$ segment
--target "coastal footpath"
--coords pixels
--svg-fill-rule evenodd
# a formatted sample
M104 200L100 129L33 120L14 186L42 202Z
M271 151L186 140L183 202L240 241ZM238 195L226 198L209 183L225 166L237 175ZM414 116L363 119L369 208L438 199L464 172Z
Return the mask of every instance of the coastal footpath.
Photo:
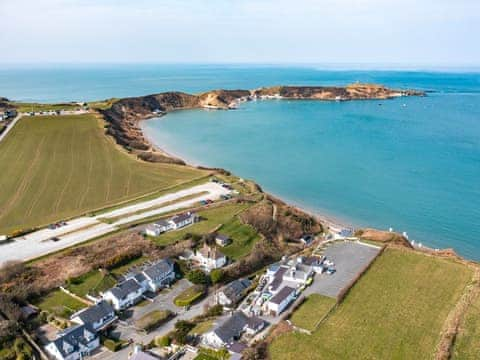
M185 164L182 160L173 157L153 147L151 143L145 138L138 124L142 120L162 116L171 111L185 109L208 109L229 110L237 108L242 102L260 99L286 99L332 101L373 100L382 100L395 98L403 96L426 96L424 91L391 89L382 85L372 84L354 84L343 87L308 86L277 86L261 88L253 90L215 90L196 95L180 92L167 92L137 97L124 98L114 101L109 107L99 110L109 124L107 133L113 136L118 143L134 153L142 159L147 161Z

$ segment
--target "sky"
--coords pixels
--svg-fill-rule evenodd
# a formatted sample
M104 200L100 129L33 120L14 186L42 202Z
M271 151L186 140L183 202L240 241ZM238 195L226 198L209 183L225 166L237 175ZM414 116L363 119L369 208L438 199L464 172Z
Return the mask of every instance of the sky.
M280 64L284 63L333 64L396 64L402 66L427 65L454 66L480 66L480 0L474 0L193 0L0 0L0 14L2 21L0 32L0 63L9 64L33 63L37 64L50 63L257 63Z

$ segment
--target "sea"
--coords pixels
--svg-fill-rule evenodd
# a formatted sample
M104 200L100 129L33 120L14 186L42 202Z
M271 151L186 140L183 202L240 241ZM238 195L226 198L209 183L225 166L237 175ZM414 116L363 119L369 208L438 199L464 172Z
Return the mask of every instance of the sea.
M394 70L349 69L318 65L286 66L262 65L113 65L11 66L0 69L0 95L14 100L46 102L87 101L117 97L135 96L174 90L196 93L213 89L251 89L263 86L282 85L344 85L356 82L379 83L394 88L427 90L426 97L405 97L388 100L329 102L302 100L262 100L243 103L238 109L229 111L195 110L178 111L143 123L144 132L157 146L194 164L225 168L244 178L253 179L266 190L293 204L356 228L366 226L406 232L411 240L433 248L454 248L460 255L480 261L480 71L464 69Z

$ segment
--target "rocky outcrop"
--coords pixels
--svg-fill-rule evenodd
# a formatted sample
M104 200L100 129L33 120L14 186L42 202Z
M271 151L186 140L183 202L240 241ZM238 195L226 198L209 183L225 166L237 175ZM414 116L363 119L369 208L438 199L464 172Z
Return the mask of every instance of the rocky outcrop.
M215 90L196 95L179 92L167 92L158 94L120 99L114 102L111 107L100 111L109 124L107 133L115 138L118 143L136 154L144 160L155 162L172 162L183 164L181 160L173 158L169 155L154 149L145 137L137 124L141 120L161 116L170 111L184 109L200 108L227 109L235 108L239 102L258 98L271 98L332 100L386 99L401 96L423 96L425 93L412 90L392 90L381 85L363 84L356 84L343 87L279 86L250 90Z

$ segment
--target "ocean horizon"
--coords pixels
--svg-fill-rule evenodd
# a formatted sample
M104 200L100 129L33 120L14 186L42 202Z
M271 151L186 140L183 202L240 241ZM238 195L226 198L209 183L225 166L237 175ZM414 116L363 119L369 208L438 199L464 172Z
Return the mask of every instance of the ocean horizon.
M142 124L147 136L162 148L193 162L208 166L226 168L241 177L253 179L265 189L284 199L309 210L355 226L368 226L407 232L411 239L434 248L453 247L459 254L472 259L480 260L480 181L480 73L466 71L376 70L326 70L306 66L151 65L95 66L0 70L0 95L14 100L46 102L87 101L116 97L136 96L167 91L182 91L194 93L220 88L245 89L276 85L345 85L355 82L380 83L393 88L427 90L427 97L412 97L381 101L374 100L364 101L336 102L276 100L245 103L236 111L211 111L193 110L177 111L159 119L152 119Z

